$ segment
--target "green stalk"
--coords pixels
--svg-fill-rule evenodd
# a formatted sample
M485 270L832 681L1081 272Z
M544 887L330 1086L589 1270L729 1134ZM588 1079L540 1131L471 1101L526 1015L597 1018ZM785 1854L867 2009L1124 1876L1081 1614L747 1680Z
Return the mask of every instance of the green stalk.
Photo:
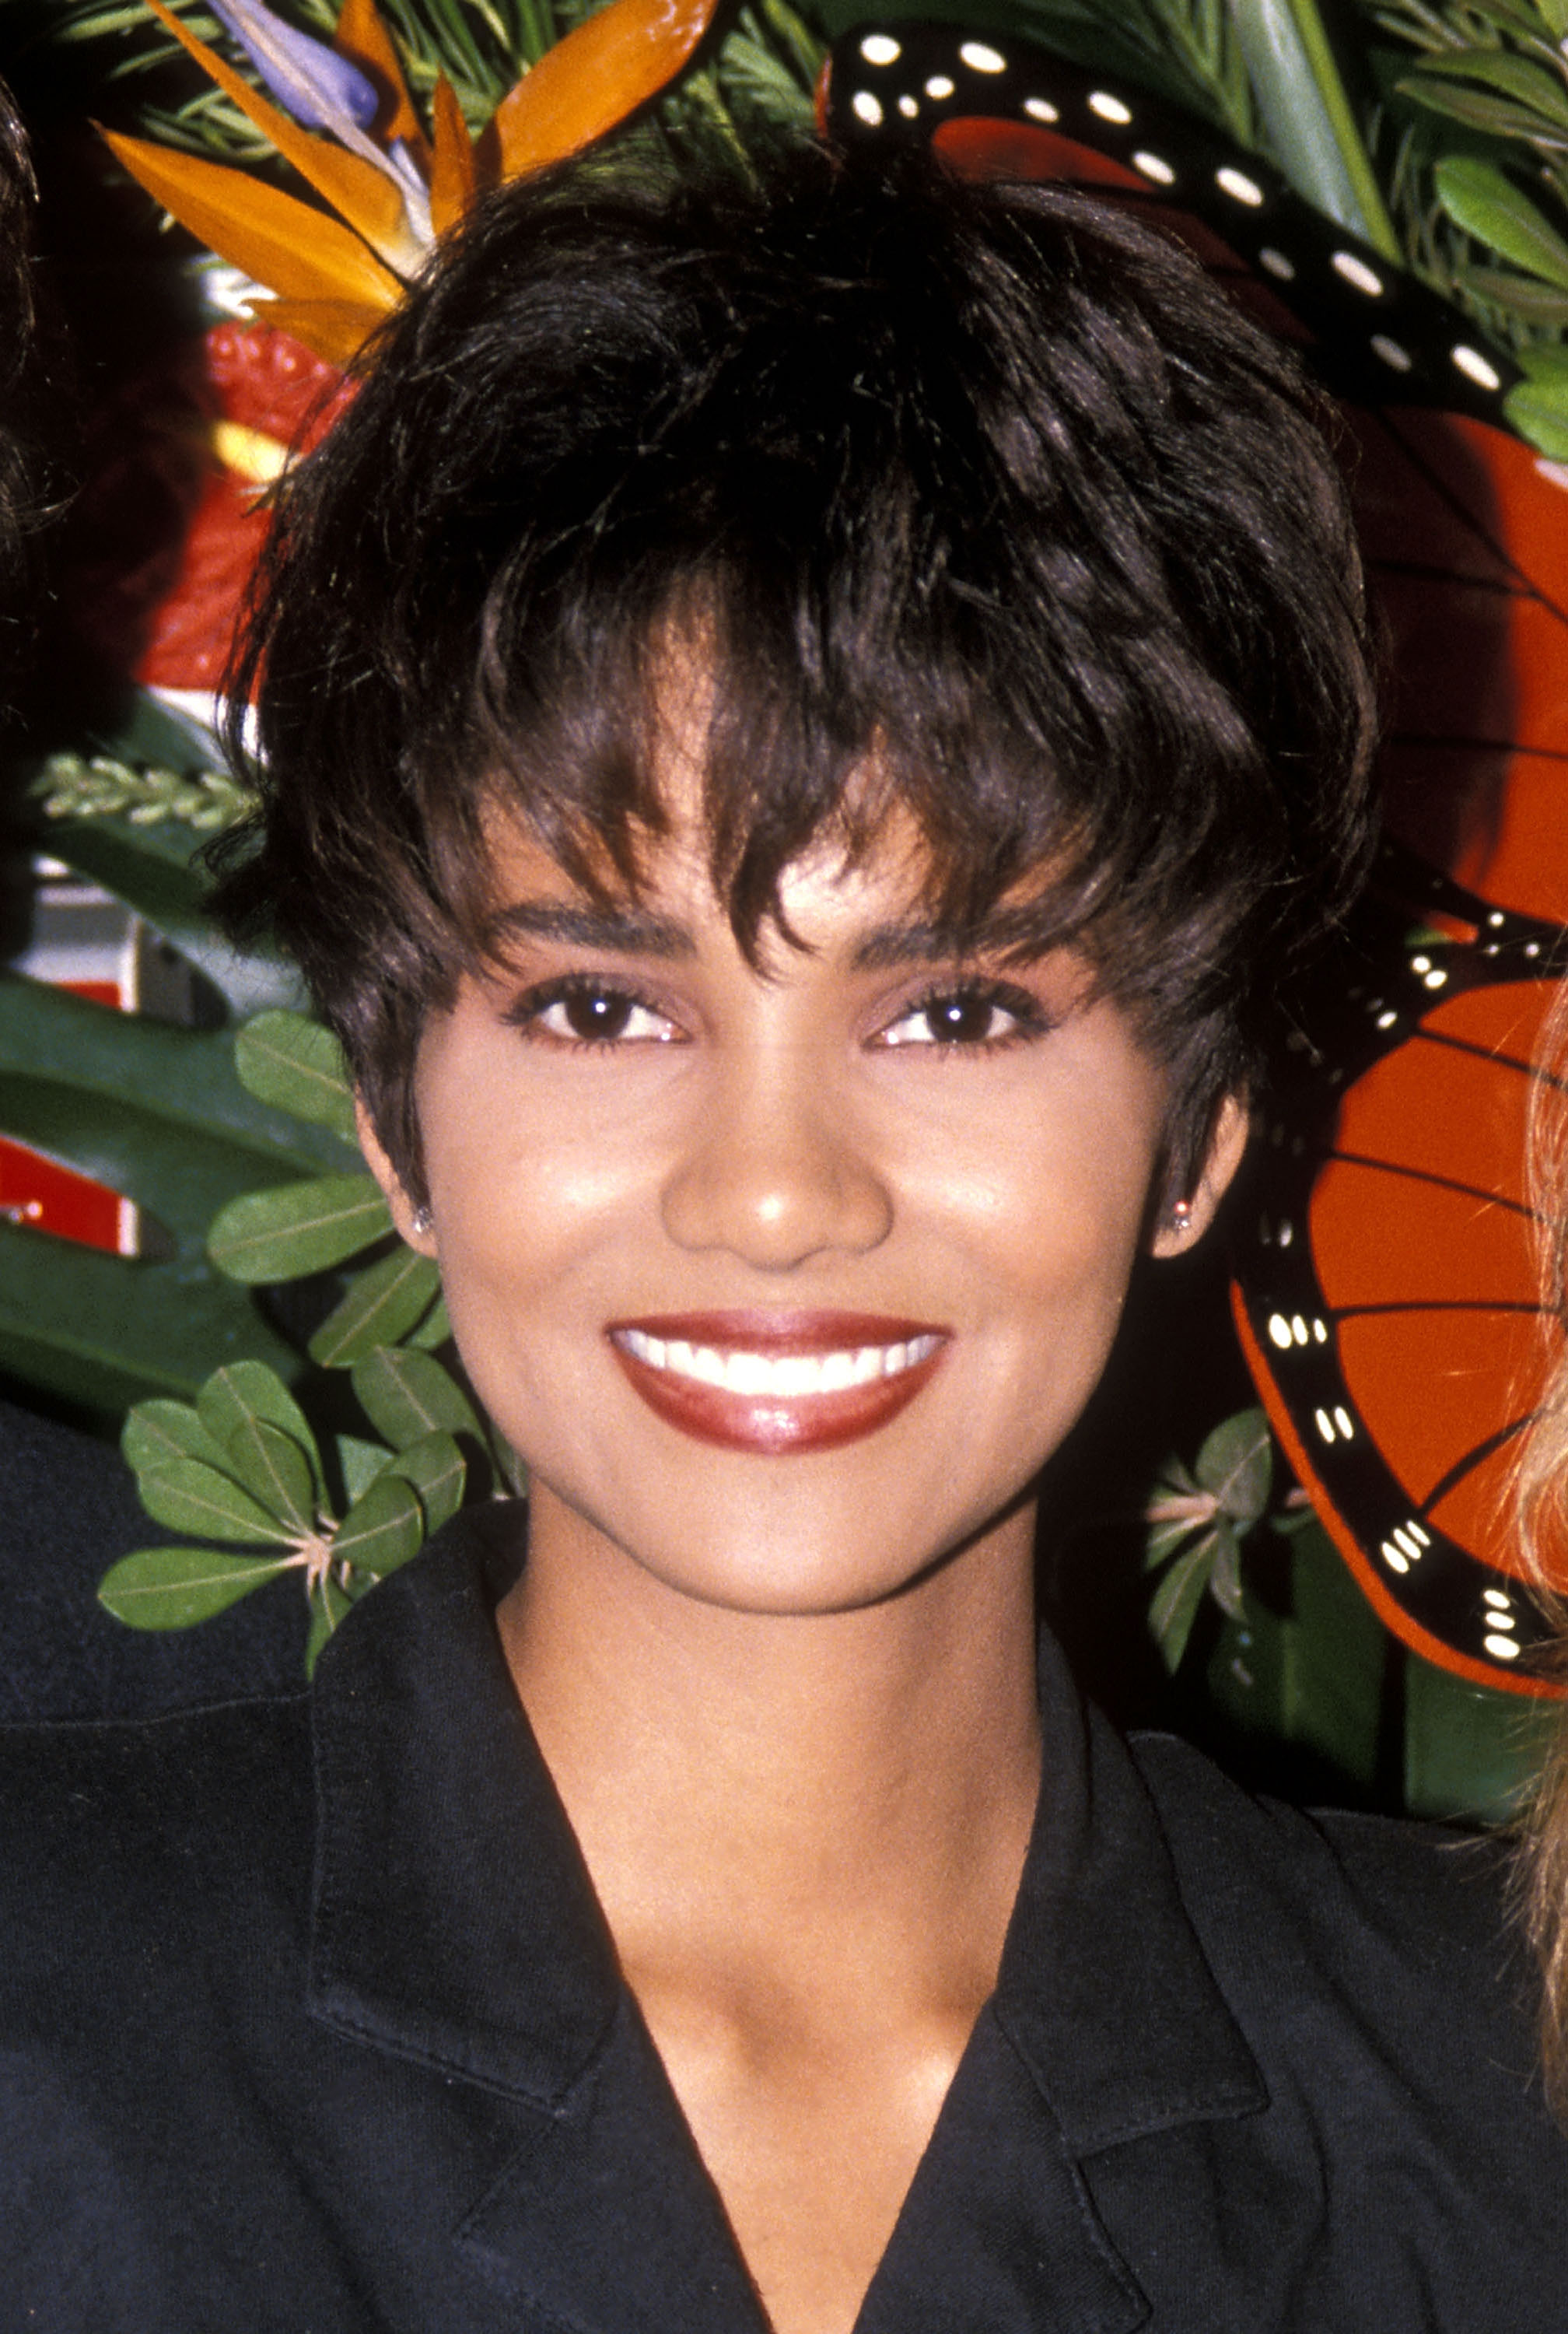
M1315 0L1230 0L1233 20L1275 155L1299 193L1398 265L1402 252L1330 46Z

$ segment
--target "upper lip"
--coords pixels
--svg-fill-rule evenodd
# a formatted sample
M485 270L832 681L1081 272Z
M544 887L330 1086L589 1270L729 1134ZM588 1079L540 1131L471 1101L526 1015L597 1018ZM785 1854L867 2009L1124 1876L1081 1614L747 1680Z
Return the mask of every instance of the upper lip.
M782 1311L754 1307L634 1316L608 1323L607 1335L630 1329L658 1339L714 1348L723 1353L747 1352L769 1357L811 1355L901 1344L921 1336L948 1337L952 1332L942 1324L889 1315L821 1309Z

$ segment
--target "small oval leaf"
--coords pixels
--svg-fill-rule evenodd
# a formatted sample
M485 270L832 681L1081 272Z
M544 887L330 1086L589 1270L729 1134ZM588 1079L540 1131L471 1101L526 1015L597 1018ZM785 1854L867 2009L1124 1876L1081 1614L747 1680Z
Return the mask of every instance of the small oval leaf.
M427 1535L434 1535L460 1508L467 1466L463 1453L451 1433L438 1430L406 1447L393 1461L390 1471L410 1483L418 1493L423 1510Z
M227 1454L234 1437L248 1425L264 1420L286 1436L304 1453L311 1468L315 1500L324 1500L324 1479L315 1436L302 1409L276 1373L257 1360L245 1359L220 1369L206 1381L197 1396L197 1413L213 1438ZM229 1462L226 1454L217 1463L226 1467Z
M481 1427L471 1403L448 1371L430 1355L399 1347L381 1347L353 1367L352 1381L355 1394L379 1433L397 1450L402 1450L433 1431L481 1435Z
M1150 1606L1149 1621L1168 1672L1173 1674L1181 1662L1207 1585L1217 1547L1212 1532L1171 1565Z
M1234 1415L1211 1431L1201 1448L1195 1465L1198 1483L1215 1497L1221 1510L1240 1535L1258 1521L1267 1502L1273 1471L1273 1444L1265 1413L1255 1406Z
M138 1474L179 1457L194 1458L222 1471L226 1463L224 1451L191 1404L169 1399L159 1398L139 1403L128 1413L120 1444L127 1464Z
M112 1566L99 1586L98 1599L113 1616L130 1626L145 1630L182 1629L208 1619L289 1567L293 1558L264 1559L242 1558L207 1548L156 1548L131 1552Z
M361 1272L348 1293L311 1339L308 1350L312 1359L323 1367L350 1366L381 1345L396 1345L416 1328L439 1293L439 1273L435 1262L401 1245L396 1251Z
M380 1577L399 1567L418 1553L426 1538L424 1516L418 1497L411 1484L390 1471L379 1477L350 1510L332 1542L333 1559Z
M1514 264L1561 289L1568 287L1568 243L1496 165L1472 156L1448 156L1435 165L1434 184L1441 207L1454 223Z
M257 1015L240 1029L235 1040L235 1066L244 1085L259 1099L308 1123L324 1127L351 1143L357 1143L353 1094L341 1046L325 1026L303 1014L278 1008Z
M338 1624L351 1608L352 1600L349 1592L329 1572L323 1575L313 1596L311 1623L305 1648L305 1669L307 1679L313 1678L321 1654Z
M229 1278L250 1286L295 1278L340 1264L391 1230L390 1209L371 1177L364 1173L314 1178L244 1194L220 1210L209 1230L207 1247L212 1262Z
M316 1529L313 1474L304 1454L294 1442L266 1420L250 1419L236 1431L227 1446L228 1459L238 1482L295 1538L303 1538Z
M370 1487L370 1483L390 1466L394 1455L385 1445L346 1434L334 1436L334 1447L348 1504L351 1506Z
M196 1460L179 1459L145 1470L139 1479L139 1490L143 1506L153 1518L171 1529L198 1536L249 1544L275 1545L290 1535L250 1494L226 1475Z

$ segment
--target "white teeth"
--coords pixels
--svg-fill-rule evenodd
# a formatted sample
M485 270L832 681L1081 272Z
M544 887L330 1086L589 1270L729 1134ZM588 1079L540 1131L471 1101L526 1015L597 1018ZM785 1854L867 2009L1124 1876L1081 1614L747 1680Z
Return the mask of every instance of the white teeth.
M655 1369L671 1372L742 1396L791 1399L833 1393L899 1374L927 1359L941 1342L935 1334L921 1335L905 1343L839 1350L825 1354L772 1356L745 1349L726 1353L679 1340L663 1340L630 1327L615 1332L617 1340L635 1356Z

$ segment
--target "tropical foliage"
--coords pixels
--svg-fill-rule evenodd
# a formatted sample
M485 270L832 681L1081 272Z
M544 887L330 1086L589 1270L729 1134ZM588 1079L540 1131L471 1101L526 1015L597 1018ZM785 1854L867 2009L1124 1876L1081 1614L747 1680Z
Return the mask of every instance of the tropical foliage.
M103 1584L109 1609L139 1627L188 1626L285 1570L297 1573L312 1608L311 1659L351 1601L407 1558L462 1500L488 1497L515 1474L458 1378L434 1268L399 1242L354 1143L351 1101L332 1039L305 1016L286 967L222 943L203 914L197 851L244 808L245 790L201 738L140 700L113 735L58 734L27 772L46 847L168 936L204 977L204 1026L173 1028L7 977L0 984L0 1122L10 1133L113 1186L143 1210L144 1254L112 1258L0 1221L0 1372L123 1432L149 1515L181 1539L128 1557ZM486 185L608 137L674 169L720 155L739 169L762 130L806 124L825 37L868 13L860 0L753 0L719 10L708 0L72 0L49 11L49 36L80 56L96 52L133 117L109 142L156 200L277 297L268 316L340 363L393 307L431 245ZM1326 24L1316 0L948 0L943 14L998 25L1144 83L1274 159L1308 200L1462 304L1532 375L1514 418L1547 452L1568 455L1568 0L1355 0ZM1171 1457L1147 1509L1149 1623L1165 1664L1242 1729L1306 1745L1342 1779L1431 1811L1502 1807L1526 1757L1517 1710L1394 1654L1297 1497L1270 1507L1274 1458L1258 1413L1215 1427L1188 1466Z

